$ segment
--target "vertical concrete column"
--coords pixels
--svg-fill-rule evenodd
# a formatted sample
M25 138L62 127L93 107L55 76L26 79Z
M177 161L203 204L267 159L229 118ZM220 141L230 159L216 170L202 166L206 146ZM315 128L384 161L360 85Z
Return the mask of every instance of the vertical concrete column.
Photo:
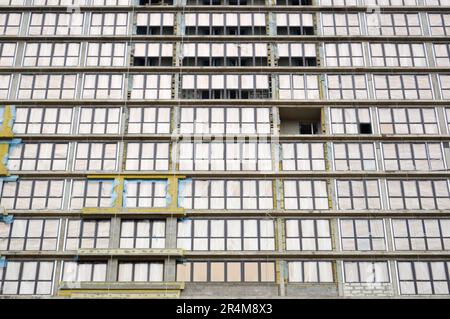
M344 285L343 266L343 261L341 260L336 260L336 265L335 263L336 269L336 280L338 284L338 295L340 296L344 296Z
M392 287L394 295L398 296L399 294L400 296L400 288L398 282L397 266L397 262L394 260L390 260L389 263L390 271L391 275Z
M114 258L109 258L107 264L107 277L106 281L109 282L116 282L118 277L118 259Z
M176 281L176 259L172 258L169 258L165 260L164 265L164 281L168 282L172 282Z
M111 220L110 233L110 237L109 248L116 249L120 247L120 240L121 222L121 218L114 216Z

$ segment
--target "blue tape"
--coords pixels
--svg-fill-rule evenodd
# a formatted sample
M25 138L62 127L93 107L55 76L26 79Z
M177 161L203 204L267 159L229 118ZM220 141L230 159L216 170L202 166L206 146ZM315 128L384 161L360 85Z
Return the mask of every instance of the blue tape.
M18 180L18 176L16 175L12 175L10 176L0 177L0 180L4 182L16 182Z
M13 215L2 215L0 219L0 221L6 224L11 224L13 221Z
M0 268L5 268L7 264L6 258L4 257L0 257Z
M179 180L178 185L178 191L177 206L180 207L181 207L181 203L184 198L184 196L182 195L184 191L184 189L188 183L192 183L192 179L188 178L190 179L187 179Z

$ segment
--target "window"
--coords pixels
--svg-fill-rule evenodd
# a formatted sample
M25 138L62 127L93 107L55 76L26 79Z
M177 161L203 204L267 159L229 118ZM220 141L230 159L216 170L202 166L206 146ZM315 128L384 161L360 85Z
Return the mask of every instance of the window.
M449 293L450 280L449 276L450 262L440 261L398 261L397 263L400 288L400 294L405 295L448 295Z
M165 231L166 225L165 220L122 220L121 223L120 241L119 248L165 248Z
M314 35L314 21L313 14L309 13L275 13L277 32L278 35Z
M59 233L59 219L27 219L17 218L10 224L0 223L0 251L19 251L23 250L30 251L53 251L57 250L57 246Z
M266 143L244 142L238 141L236 142L195 142L191 143L183 142L179 144L179 170L202 170L251 171L267 171L272 170L271 143Z
M450 108L446 108L445 111L445 116L447 120L446 119L448 131L450 132Z
M133 66L172 66L173 64L174 44L170 43L134 43Z
M79 6L83 5L87 5L87 1L89 0L32 0L32 4L36 6L52 6L61 5L66 6L79 5Z
M105 6L126 6L130 4L130 0L92 0L92 5Z
M390 207L391 210L404 209L427 210L446 209L450 209L450 193L447 180L388 180L387 184Z
M54 261L8 261L5 269L0 268L1 295L52 295L52 284L54 273Z
M126 180L124 186L124 207L130 208L143 207L149 208L166 207L168 203L167 194L167 182L164 180Z
M20 99L74 99L77 79L77 74L22 74L20 77L20 81L17 98Z
M51 13L53 12L40 13L32 12L31 15L28 31L28 35L82 35L83 33L84 13Z
M325 180L284 180L283 184L284 192L284 208L287 210L324 210L329 209L327 183Z
M378 113L380 125L380 134L438 134L439 132L436 112L434 108L379 108Z
M14 63L16 51L16 43L0 43L0 65L1 67L8 66L14 66Z
M48 43L43 42L39 43L26 43L22 65L31 67L35 66L48 67L78 66L80 57L80 43Z
M315 43L278 43L276 44L278 63L279 66L317 66L317 49Z
M396 100L401 99L433 99L433 93L430 80L429 75L423 75L404 74L400 75L373 75L375 92L376 99L392 99Z
M14 133L19 134L70 134L71 130L72 114L72 108L39 107L16 107L16 115L13 127Z
M126 43L103 43L105 42L93 43L88 43L86 63L87 66L125 66L127 49Z
M346 35L361 35L360 25L359 18L357 13L350 13L346 14L338 13L321 13L322 27L322 34L326 36L335 35L345 36Z
M125 170L144 171L165 170L169 170L169 153L170 143L159 143L147 142L143 143L139 142L134 143L130 142L125 145L127 145L125 166Z
M329 220L321 219L286 219L286 250L313 251L328 251L332 250L331 226Z
M24 5L24 0L0 0L0 4L2 5L9 6L20 6Z
M436 43L433 45L434 59L438 67L449 67L450 65L450 44L446 44Z
M135 33L138 35L174 35L174 13L144 13L140 12L136 14L136 25Z
M329 283L333 282L333 269L332 262L326 261L288 261L288 282L293 283L303 283L307 282L314 283Z
M337 100L346 99L350 100L359 99L367 99L368 97L366 78L366 75L326 75L327 83L327 93L328 99L333 100Z
M168 74L134 74L132 77L132 82L131 99L150 99L154 100L159 99L172 99L172 75Z
M344 66L364 66L364 55L363 50L362 43L324 43L325 55L325 59L326 65L331 67Z
M122 99L124 91L124 78L123 74L87 74L84 76L83 99Z
M408 66L423 67L427 67L427 59L424 44L407 43L370 43L371 66L388 67L395 67Z
M373 143L333 143L334 170L339 171L372 171L377 170L377 166L376 161L374 145Z
M119 134L121 130L121 108L109 107L81 107L80 111L78 133L81 134Z
M1 193L0 205L6 209L19 210L57 210L62 208L62 202L64 186L64 180L30 180L22 179L16 182L3 182Z
M184 18L186 27L185 34L188 35L266 35L266 22L264 13L241 13L185 13Z
M340 228L341 248L345 251L365 251L386 250L385 234L383 220L381 219L340 219Z
M370 109L366 108L330 108L331 122L331 130L333 134L372 134L371 115Z
M306 75L289 74L291 75L283 74L279 74L279 99L298 99L302 100L319 99L319 90L318 75Z
M110 220L81 220L69 219L67 222L66 238L65 245L65 250L76 250L80 248L92 249L93 248L98 249L109 248L110 226Z
M337 190L337 194L338 206L340 210L362 210L381 209L381 205L379 188L379 184L377 180L336 180Z
M3 99L8 99L10 84L12 76L10 75L0 75L0 98Z
M395 249L396 250L421 250L425 251L442 250L450 250L450 219L392 219L392 227Z
M74 180L72 184L72 192L70 204L70 209L81 209L85 207L111 207L113 203L113 180Z
M178 221L177 232L177 248L188 250L201 251L238 251L242 250L247 251L271 251L275 250L275 225L274 220L242 219L188 219Z
M89 29L89 35L128 35L128 13L92 13L91 18Z
M367 5L371 5L390 6L416 6L417 4L417 0L365 0L365 4ZM424 1L428 1L430 0L426 0Z
M163 263L159 262L119 262L118 269L118 282L162 282L163 280L164 273L163 271L164 267Z
M343 261L344 271L344 282L349 283L389 283L390 281L389 267L387 262L377 262L347 261Z
M74 171L113 171L117 169L117 155L118 143L77 143L76 148L76 152L74 164Z
M450 14L428 13L429 26L431 35L433 36L437 36L450 35Z
M425 0L425 4L429 6L443 6L448 5L448 0Z
M62 281L69 282L105 282L106 280L107 263L101 262L74 262L64 261L63 264L62 277Z
M12 145L9 148L8 163L8 169L14 171L62 171L66 170L66 165L68 153L69 145L68 143L28 143L24 144Z
M325 6L332 6L330 5L339 6L354 6L358 5L358 0L317 0L320 1L320 5Z
M386 171L413 170L422 170L426 171L431 170L446 170L443 151L441 143L383 143L382 147L384 163L384 167Z
M417 36L422 35L422 31L419 16L417 13L395 13L391 14L375 12L375 13L366 14L367 21L368 35L381 35L390 36L394 35L405 36Z
M450 99L450 76L448 75L444 75L440 74L442 75L438 75L440 84L442 99Z
M21 13L0 13L0 35L15 35L15 36L19 35L20 28L22 15Z
M192 282L270 282L275 283L275 262L249 261L198 261L194 262L177 263L177 281Z
M181 108L180 125L179 130L181 134L270 134L270 108L245 108L241 107L237 108L230 107L222 108L201 108L197 107L193 108Z
M128 134L166 134L170 133L170 128L171 108L139 107L129 107L128 126Z
M188 209L226 209L231 210L235 209L246 210L252 209L257 210L266 210L273 209L273 193L271 180L186 180L180 181L179 190L179 206Z
M298 171L325 170L324 143L281 143L281 149L282 169L288 171Z

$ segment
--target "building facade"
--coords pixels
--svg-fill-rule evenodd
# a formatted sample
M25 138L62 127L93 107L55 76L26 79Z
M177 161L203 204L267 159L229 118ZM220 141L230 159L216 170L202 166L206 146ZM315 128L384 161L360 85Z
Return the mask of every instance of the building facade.
M313 297L448 297L450 293L450 15L450 0L0 0L0 298L140 297L144 298L235 297L304 298Z

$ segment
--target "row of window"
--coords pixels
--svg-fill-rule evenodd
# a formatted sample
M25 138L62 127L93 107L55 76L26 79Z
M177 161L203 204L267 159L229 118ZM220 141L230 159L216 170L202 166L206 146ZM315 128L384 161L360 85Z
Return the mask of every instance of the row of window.
M378 218L370 219L344 219L339 220L340 249L344 251L387 251L387 234L386 227L390 227L395 251L415 250L428 251L450 250L450 219L394 219L389 223ZM274 251L276 247L276 225L274 219L187 219L178 221L177 230L177 248L195 251ZM48 219L27 219L17 218L10 224L0 223L0 251L58 251L60 228L60 220L52 218ZM290 251L330 251L334 249L330 219L293 219L287 218L285 222L285 250ZM103 249L110 248L111 225L109 220L85 220L67 219L63 246L66 251L81 249ZM127 249L134 248L166 248L166 225L164 220L147 220L122 220L120 229L119 248Z
M276 283L276 266L274 261L188 261L183 263L178 263L176 271L177 281L186 282L245 282ZM54 261L8 261L6 267L0 268L1 295L49 295L53 293L53 285L56 267ZM405 295L438 295L449 294L450 290L449 262L443 261L397 261L396 265L400 294ZM362 261L342 261L343 283L392 283L390 264L385 261L370 262ZM289 283L331 283L335 282L334 262L330 261L287 261L287 278ZM118 267L117 282L164 282L164 265L159 262L132 262L120 261ZM106 282L107 268L107 262L75 262L63 261L61 280L67 282Z
M328 210L333 206L332 198L329 194L329 184L335 183L336 209L345 210L379 210L384 208L394 210L443 210L450 209L450 198L449 181L445 179L423 180L404 179L400 180L389 179L383 183L376 179L359 180L341 179L332 181L322 180L295 180L285 179L283 183L283 208L287 210ZM75 210L87 207L112 207L119 204L114 191L114 180L68 180L56 179L29 180L25 179L17 181L4 181L1 190L0 205L6 209L15 210L58 210L63 209L63 197L67 196L69 200L68 208ZM273 192L274 185L272 180L210 180L188 179L179 181L178 192L178 206L186 209L229 210L271 210L275 208ZM122 206L128 208L163 208L168 206L172 199L168 195L166 180L125 180ZM386 187L388 205L382 203L381 190Z
M447 167L443 144L438 142L390 143L382 143L378 146L381 150L381 162L377 161L375 146L373 142L359 143L348 143L336 142L329 145L322 143L290 143L280 143L281 155L281 169L287 171L324 171L326 167L325 148L330 147L332 159L332 169L336 171L374 171L378 169L382 171L408 171L412 170L423 171L445 171ZM169 162L175 162L179 170L208 171L222 170L243 171L272 171L274 157L271 142L221 142L183 142L179 143L175 158L171 158L169 154L171 144L160 142L125 142L124 170L140 171L169 170ZM74 150L72 159L70 155L71 144L62 142L57 143L41 142L10 145L7 168L13 171L116 171L122 166L118 158L120 143L92 143L78 142L72 146Z

